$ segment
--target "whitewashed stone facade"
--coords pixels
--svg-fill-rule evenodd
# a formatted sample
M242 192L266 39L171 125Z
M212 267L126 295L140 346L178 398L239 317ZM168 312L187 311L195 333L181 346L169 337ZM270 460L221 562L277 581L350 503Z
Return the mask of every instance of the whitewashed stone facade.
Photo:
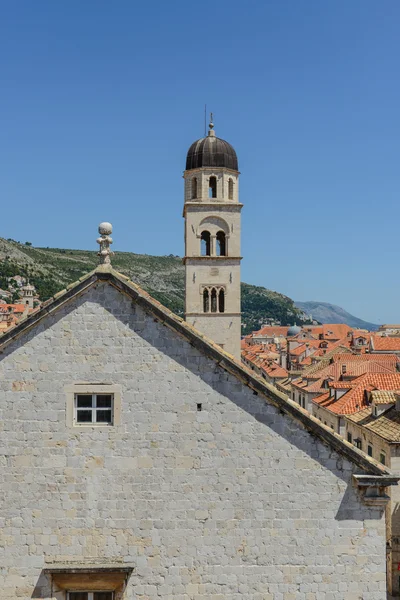
M1 339L0 370L0 592L1 600L29 599L61 600L67 597L47 571L53 564L131 564L133 571L124 590L116 591L115 599L131 600L378 600L386 599L384 506L366 505L352 475L366 472L385 482L390 474L266 385L120 276L98 270ZM68 421L68 388L81 383L120 389L120 415L113 426L72 426Z

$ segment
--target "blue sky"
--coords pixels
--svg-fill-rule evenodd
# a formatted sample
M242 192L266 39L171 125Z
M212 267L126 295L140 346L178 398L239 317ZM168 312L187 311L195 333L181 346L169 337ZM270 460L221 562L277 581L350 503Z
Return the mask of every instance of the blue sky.
M206 1L200 3L75 0L64 2L23 0L0 4L0 193L2 201L0 235L36 245L94 249L98 222L105 219L114 223L114 249L152 254L183 254L183 172L186 152L191 142L203 135L204 103L214 112L216 134L232 143L237 150L241 174L243 280L278 291L298 300L320 300L338 304L360 317L376 322L400 321L399 235L400 141L399 109L400 3L393 0L339 0L327 3L320 0Z

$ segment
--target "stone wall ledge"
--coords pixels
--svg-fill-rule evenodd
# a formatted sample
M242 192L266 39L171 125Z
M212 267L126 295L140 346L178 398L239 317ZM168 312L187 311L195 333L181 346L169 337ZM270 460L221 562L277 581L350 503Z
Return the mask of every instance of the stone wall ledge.
M399 477L392 475L380 475L380 476L356 474L352 476L354 482L360 490L364 504L375 507L384 507L390 501L390 496L386 494L386 488L394 485L398 485Z

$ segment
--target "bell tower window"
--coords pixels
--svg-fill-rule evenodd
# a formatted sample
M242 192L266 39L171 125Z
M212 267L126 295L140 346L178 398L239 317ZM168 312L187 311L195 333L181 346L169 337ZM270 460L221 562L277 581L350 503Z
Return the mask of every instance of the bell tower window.
M203 294L203 311L204 313L208 313L209 311L209 291L208 289L204 289Z
M218 231L216 235L216 243L217 241L216 248L217 256L226 256L226 236L224 232L222 231Z
M217 180L215 176L213 176L209 178L209 198L217 198Z
M198 182L196 177L194 177L191 182L191 198L193 199L197 199L198 195Z
M228 198L229 200L233 200L233 189L234 184L233 183L233 179L231 178L229 178L228 183Z
M222 288L219 292L218 301L219 299L219 304L218 308L220 313L224 313L225 305L225 296L224 291Z
M201 256L210 256L211 254L211 236L209 231L203 231L201 234Z
M212 313L216 313L217 311L217 290L214 288L212 288L211 293L211 311Z
M225 291L223 287L217 286L215 287L205 287L202 292L203 304L203 313L225 313Z

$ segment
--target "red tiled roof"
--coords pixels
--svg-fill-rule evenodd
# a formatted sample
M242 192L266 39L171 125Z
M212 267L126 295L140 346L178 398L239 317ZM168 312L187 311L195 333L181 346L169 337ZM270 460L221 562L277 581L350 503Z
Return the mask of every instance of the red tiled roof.
M303 359L300 363L302 365L310 365L312 362L312 358L311 356L307 356L307 357Z
M299 356L303 353L306 352L307 348L305 344L300 344L300 345L290 351L290 355Z
M320 405L330 398L330 392L325 392L327 393L322 393L322 394L314 398L313 397L313 402Z
M331 412L339 415L352 414L366 407L367 403L365 397L365 391L372 391L373 389L388 390L397 390L400 386L400 373L383 374L381 373L367 373L354 382L354 386L345 394L337 400L333 398L325 402L324 407Z
M323 327L323 333L324 339L341 339L347 337L348 332L352 330L347 324L325 324L321 327Z
M287 378L288 375L288 371L279 365L275 363L271 363L273 364L265 364L262 368L270 377L275 378Z
M328 383L329 387L335 389L350 389L355 386L354 381L333 381Z
M24 304L16 303L18 304L7 304L5 303L0 305L1 311L1 312L14 313L22 313L26 310L27 306Z
M382 351L400 351L400 337L386 337L375 335L371 336L371 346L373 350Z
M400 359L394 354L365 354L365 355L345 353L346 354L337 354L332 357L333 362L340 362L361 361L388 362L391 363L396 363Z

